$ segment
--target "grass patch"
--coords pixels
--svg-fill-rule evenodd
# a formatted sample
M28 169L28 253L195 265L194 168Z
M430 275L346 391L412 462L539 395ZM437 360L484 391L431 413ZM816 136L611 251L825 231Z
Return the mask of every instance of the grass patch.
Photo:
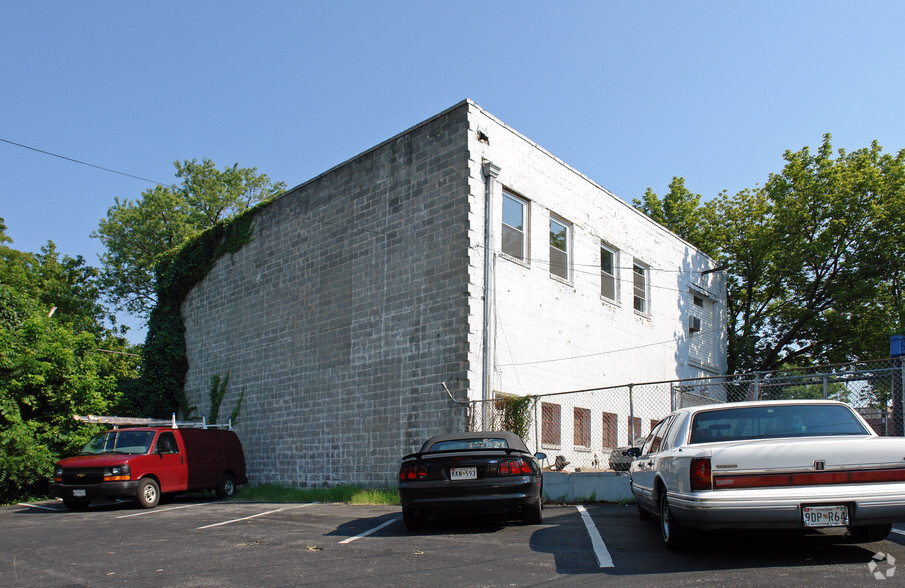
M358 504L389 505L399 505L397 489L368 489L356 486L342 486L323 488L294 488L272 484L262 484L253 486L243 486L238 489L235 500L246 501L280 503L287 502L312 502Z

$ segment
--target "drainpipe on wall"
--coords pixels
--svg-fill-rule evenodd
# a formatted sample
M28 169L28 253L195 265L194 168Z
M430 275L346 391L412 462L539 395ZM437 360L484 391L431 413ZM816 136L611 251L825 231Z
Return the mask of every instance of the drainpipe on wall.
M493 332L495 324L494 303L494 267L495 263L493 221L494 187L501 168L484 159L482 164L485 186L484 272L483 359L482 410L482 430L488 429L489 405L492 395L493 351Z

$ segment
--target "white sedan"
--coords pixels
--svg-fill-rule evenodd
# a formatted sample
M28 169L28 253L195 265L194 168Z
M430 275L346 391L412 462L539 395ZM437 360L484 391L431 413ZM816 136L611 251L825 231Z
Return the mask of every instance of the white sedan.
M700 406L678 409L656 424L630 467L631 488L642 517L658 516L663 539L668 548L685 544L690 529L751 528L797 528L846 527L854 541L869 542L883 539L890 533L892 522L905 521L905 438L879 437L856 411L844 403L832 401L764 401Z

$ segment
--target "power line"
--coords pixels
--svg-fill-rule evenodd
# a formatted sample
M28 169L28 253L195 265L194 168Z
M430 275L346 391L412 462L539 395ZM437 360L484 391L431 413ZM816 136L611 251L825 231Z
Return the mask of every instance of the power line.
M123 172L86 162L40 149L5 139L0 138L0 142L2 142L33 151L62 159L68 161L120 175L162 186L167 186L170 184L149 179Z
M510 367L541 364L589 358L635 350L650 347L660 346L675 343L677 344L683 341L675 337L671 339L643 344L630 347L626 347L605 351L580 355L531 361L523 362L517 362L505 364L497 364L497 367ZM700 335L707 334L713 334L721 331L721 329L715 328L708 331L702 331Z

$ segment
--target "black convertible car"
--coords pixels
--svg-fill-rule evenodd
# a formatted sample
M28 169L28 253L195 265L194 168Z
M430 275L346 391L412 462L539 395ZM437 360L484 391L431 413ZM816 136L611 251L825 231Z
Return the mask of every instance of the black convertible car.
M538 461L547 458L543 453L531 454L525 444L517 435L507 432L476 432L439 435L428 439L418 452L403 457L399 475L399 493L405 526L412 531L424 528L429 515L465 512L516 514L527 524L539 524L542 520L542 472Z

